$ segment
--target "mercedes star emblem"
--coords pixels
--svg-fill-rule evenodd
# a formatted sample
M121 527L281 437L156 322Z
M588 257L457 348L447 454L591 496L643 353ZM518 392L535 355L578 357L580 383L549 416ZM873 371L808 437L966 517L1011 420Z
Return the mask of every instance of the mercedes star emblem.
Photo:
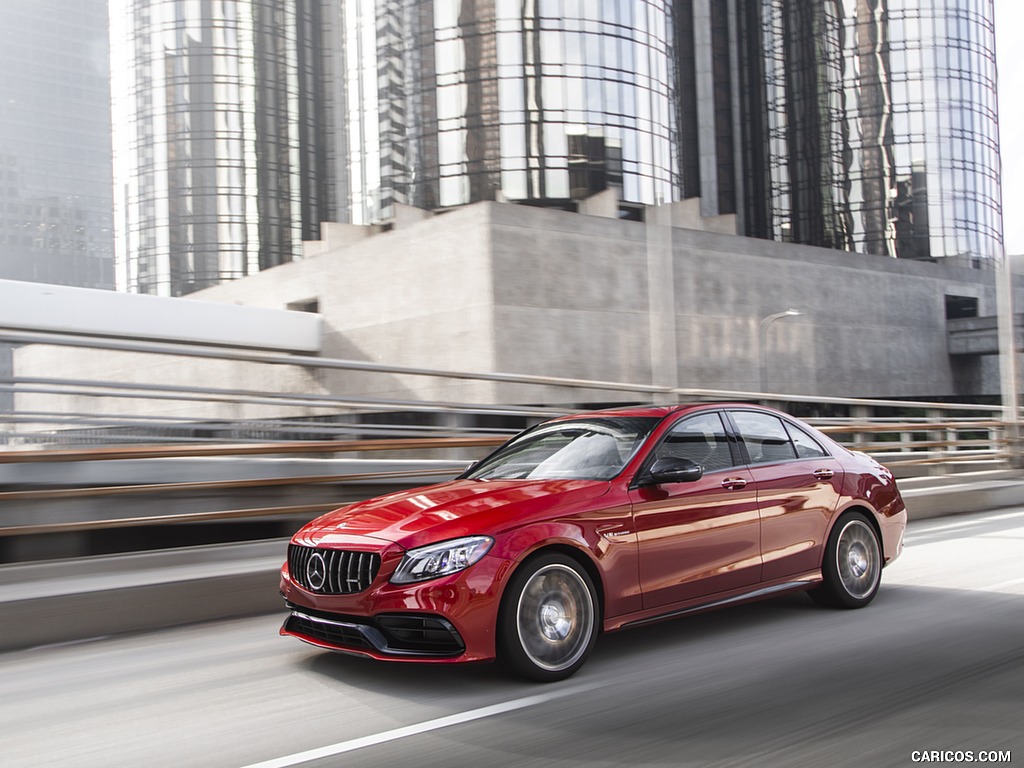
M306 576L309 584L312 589L318 591L323 588L326 580L326 564L321 552L314 552L308 561L306 567Z

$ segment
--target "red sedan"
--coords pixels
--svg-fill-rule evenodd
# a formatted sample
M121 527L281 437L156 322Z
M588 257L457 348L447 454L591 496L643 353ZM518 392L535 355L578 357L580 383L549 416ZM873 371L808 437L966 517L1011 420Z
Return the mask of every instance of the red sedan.
M754 405L700 405L618 409L552 419L520 434L454 480L350 505L311 521L292 537L280 585L291 612L280 631L320 647L385 660L456 662L498 660L516 674L547 681L567 678L584 664L598 634L791 590L807 590L820 603L843 608L863 608L877 593L883 566L901 554L907 513L891 472L866 455L849 451L811 427L784 414Z

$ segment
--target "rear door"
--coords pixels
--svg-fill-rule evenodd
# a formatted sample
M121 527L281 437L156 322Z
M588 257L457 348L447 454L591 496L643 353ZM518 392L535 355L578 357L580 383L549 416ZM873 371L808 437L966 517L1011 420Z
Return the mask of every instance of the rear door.
M728 417L738 436L756 487L761 526L762 581L766 582L800 575L819 568L829 520L839 501L843 479L843 468L810 433L791 421L762 411L736 409L728 411Z

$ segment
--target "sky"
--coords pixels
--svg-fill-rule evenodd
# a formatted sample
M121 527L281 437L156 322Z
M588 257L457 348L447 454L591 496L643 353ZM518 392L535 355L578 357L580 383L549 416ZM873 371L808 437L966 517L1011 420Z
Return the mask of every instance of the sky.
M1024 2L1020 0L995 0L996 44L1000 130L1000 148L1002 167L1002 200L1005 252L1012 255L1024 254L1024 44L1019 33L1024 27Z

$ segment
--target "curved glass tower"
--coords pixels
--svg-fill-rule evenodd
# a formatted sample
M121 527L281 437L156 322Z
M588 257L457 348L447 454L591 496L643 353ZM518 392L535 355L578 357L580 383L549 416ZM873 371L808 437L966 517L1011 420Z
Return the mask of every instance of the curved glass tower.
M850 57L854 64L846 82L856 97L854 157L863 161L852 166L850 199L854 243L858 250L908 258L953 258L967 262L998 257L1002 242L993 10L991 0L845 0L851 30Z
M302 239L316 239L320 221L334 219L327 180L331 162L327 140L332 103L322 71L330 64L321 46L332 28L327 2L290 3L273 0L166 0L160 1L112 0L110 8L114 99L116 216L119 288L163 295L179 295L300 257Z
M671 3L611 0L354 0L343 5L350 214L356 224L388 218L394 202L432 209L496 199L564 206L614 186L626 203L653 204L678 200L682 196L676 136L674 35Z
M819 4L791 0L762 0L743 6L737 17L743 114L738 132L742 137L746 193L738 207L746 235L914 259L953 258L972 266L999 257L1002 240L992 0L828 0Z

